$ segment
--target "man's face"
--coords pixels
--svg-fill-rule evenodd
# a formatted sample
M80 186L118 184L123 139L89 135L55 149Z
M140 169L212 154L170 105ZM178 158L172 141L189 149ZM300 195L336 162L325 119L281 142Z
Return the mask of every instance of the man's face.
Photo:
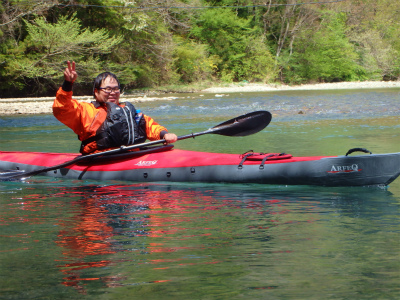
M95 97L98 102L112 102L117 104L118 105L119 104L119 100L120 94L118 82L112 77L109 76L104 79L101 84L100 89L95 89L94 93Z

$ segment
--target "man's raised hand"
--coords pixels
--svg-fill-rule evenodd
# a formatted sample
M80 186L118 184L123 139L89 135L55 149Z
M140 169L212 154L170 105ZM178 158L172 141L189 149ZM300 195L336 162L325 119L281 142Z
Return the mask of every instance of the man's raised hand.
M68 66L67 67L64 72L64 79L72 83L77 79L78 75L76 71L75 70L75 63L76 62L72 61L72 65L70 61L67 61Z

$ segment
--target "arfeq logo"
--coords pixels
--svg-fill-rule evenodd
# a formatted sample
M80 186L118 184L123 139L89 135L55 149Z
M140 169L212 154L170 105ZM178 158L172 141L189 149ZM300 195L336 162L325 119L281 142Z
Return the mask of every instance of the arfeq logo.
M360 172L361 170L360 168L359 170L358 164L355 164L351 165L346 165L342 166L336 165L332 165L331 170L327 172L329 173L345 173L356 172Z
M141 161L135 164L137 166L143 167L144 166L150 166L154 165L159 161L155 160L153 161Z

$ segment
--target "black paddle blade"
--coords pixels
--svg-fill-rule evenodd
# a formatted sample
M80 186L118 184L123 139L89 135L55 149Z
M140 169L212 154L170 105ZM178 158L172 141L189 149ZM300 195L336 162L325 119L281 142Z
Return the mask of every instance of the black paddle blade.
M210 129L214 133L227 136L247 136L258 132L265 128L270 122L272 118L271 112L266 111L256 111L243 115L239 116L230 120L224 122Z

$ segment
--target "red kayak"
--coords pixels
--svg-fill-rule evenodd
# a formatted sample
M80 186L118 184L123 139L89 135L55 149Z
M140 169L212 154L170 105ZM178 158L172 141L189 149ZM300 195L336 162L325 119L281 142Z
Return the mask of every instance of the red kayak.
M387 186L400 175L400 153L378 154L364 154L348 155L360 150L360 148L352 149L344 156L323 156L295 157L289 154L279 153L261 153L229 154L191 151L172 149L172 146L163 146L141 151L111 155L97 156L92 159L83 159L79 154L59 153L25 152L0 152L0 178L6 179L11 178L10 174L18 174L18 179L36 174L60 178L100 180L117 180L141 182L202 182L249 183L291 185L348 186Z

